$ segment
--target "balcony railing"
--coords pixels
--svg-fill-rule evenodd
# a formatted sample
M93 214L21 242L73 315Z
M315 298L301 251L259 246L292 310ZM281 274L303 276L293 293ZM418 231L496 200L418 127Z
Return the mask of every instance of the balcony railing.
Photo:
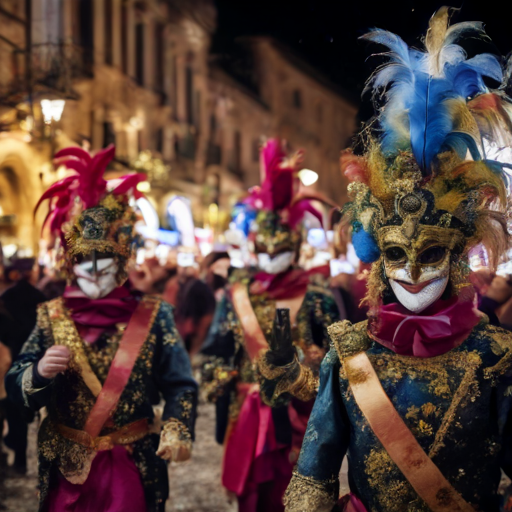
M12 69L12 78L4 90L0 92L0 101L5 104L16 104L25 99L27 95L40 92L53 93L66 98L72 98L77 96L72 86L73 80L93 76L93 54L91 49L75 45L60 43L45 43L32 46L30 50L23 50L17 49L13 50Z

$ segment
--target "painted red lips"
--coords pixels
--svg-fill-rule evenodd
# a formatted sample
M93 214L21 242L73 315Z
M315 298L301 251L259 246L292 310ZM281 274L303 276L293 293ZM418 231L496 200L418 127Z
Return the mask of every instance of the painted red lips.
M396 280L397 283L401 285L404 289L411 293L416 294L423 290L426 287L432 283L438 280L440 278L435 278L428 281L422 282L423 283L414 284L408 283L404 281Z

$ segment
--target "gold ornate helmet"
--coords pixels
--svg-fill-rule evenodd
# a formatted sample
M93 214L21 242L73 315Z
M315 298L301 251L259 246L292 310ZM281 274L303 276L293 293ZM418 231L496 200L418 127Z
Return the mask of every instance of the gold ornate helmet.
M118 274L117 279L120 283L126 279L126 264L133 252L135 213L129 202L130 197L142 197L136 187L138 183L146 179L144 174L129 174L110 182L104 179L103 174L109 162L114 158L116 148L112 145L92 156L86 150L76 147L65 148L56 154L55 159L58 164L64 165L76 173L52 185L43 195L36 206L36 211L44 200L49 200L49 211L44 224L48 225L54 240L60 239L61 261L64 271L68 276L72 275L73 265L82 258L95 253L112 255L118 264Z
M372 124L363 133L365 152L361 157L347 151L341 157L342 169L351 182L349 189L351 200L344 210L351 225L354 249L363 262L373 263L366 300L374 306L393 297L394 289L387 280L390 275L400 280L406 266L408 278L401 283L416 292L433 272L450 273L449 285L440 293L455 294L466 285L468 251L481 242L487 250L491 265L495 265L507 246L508 236L506 221L507 198L506 189L508 164L488 158L489 149L512 144L511 102L501 90L488 90L483 77L502 83L502 68L497 58L489 54L481 54L469 59L457 41L465 35L486 37L481 23L467 22L449 26L449 9L444 7L432 17L425 39L425 52L410 48L396 35L376 28L362 38L388 47L389 62L378 68L369 81L366 89L373 89L374 98L381 97L385 100Z
M322 214L312 205L311 200L316 199L330 204L327 199L317 194L304 195L299 191L300 183L298 176L299 165L303 157L303 152L299 151L289 157L283 149L283 142L278 139L269 139L260 150L260 164L261 186L252 188L244 203L257 212L255 220L253 224L251 237L255 245L256 252L264 252L270 254L275 254L286 251L298 251L301 240L301 225L305 212L309 212L322 222Z

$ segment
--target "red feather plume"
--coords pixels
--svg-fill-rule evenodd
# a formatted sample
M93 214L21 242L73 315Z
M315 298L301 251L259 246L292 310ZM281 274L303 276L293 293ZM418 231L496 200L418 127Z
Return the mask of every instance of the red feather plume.
M76 173L51 185L40 198L34 210L34 215L45 200L49 200L49 210L42 227L48 224L52 235L59 233L62 238L62 225L70 219L71 211L77 199L81 202L83 210L97 206L107 193L107 182L103 176L108 164L115 157L115 147L111 145L99 151L93 157L84 149L77 147L68 147L56 153L54 161L56 165L64 165ZM115 195L125 195L132 191L137 198L142 196L136 189L137 184L147 178L142 174L129 174L122 177L121 182L111 191Z
M249 191L249 195L244 202L256 209L279 212L291 229L295 229L302 220L306 212L311 212L322 224L322 214L312 205L311 200L319 200L330 204L330 200L316 194L306 196L299 193L300 183L298 176L298 166L302 160L302 152L298 152L294 157L288 159L279 139L269 139L260 151L260 170L262 183L260 187L254 187Z

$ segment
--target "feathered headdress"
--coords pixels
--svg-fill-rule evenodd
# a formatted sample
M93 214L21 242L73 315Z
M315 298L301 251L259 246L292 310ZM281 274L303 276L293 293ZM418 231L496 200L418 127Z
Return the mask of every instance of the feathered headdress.
M111 145L92 156L84 149L76 147L69 147L58 152L55 156L56 165L64 165L75 173L55 183L45 191L36 206L35 212L45 200L49 200L49 210L43 225L43 230L47 224L53 240L60 238L68 270L78 255L86 256L94 250L110 253L125 259L131 256L135 215L128 203L130 194L137 198L142 196L135 186L147 178L142 174L129 174L111 182L104 179L104 172L115 154L115 147Z
M261 186L252 188L244 202L258 212L255 224L256 240L263 245L276 247L288 244L294 247L300 238L299 229L305 213L309 212L313 215L322 223L322 214L312 205L312 200L320 200L331 204L331 202L318 194L304 194L299 192L300 182L298 175L299 166L303 158L302 150L289 157L285 152L281 141L277 139L269 139L260 150L260 164Z
M351 218L354 246L360 259L367 263L379 260L383 247L383 233L395 232L414 242L427 225L430 233L442 239L446 234L452 254L465 255L470 247L481 242L485 244L494 264L505 249L507 238L505 219L506 201L506 168L511 166L487 158L488 148L512 144L512 104L503 92L489 90L484 81L485 76L501 83L503 76L499 60L491 54L481 54L469 59L462 47L455 43L464 35L487 37L480 22L465 22L449 26L449 8L443 7L432 17L425 39L425 51L409 48L398 35L378 29L372 30L361 38L389 47L388 62L377 69L368 82L366 90L372 90L374 96L385 100L378 113L376 134L368 138L366 154L358 157L348 150L341 158L342 170L352 183L348 186L353 201L344 208Z

